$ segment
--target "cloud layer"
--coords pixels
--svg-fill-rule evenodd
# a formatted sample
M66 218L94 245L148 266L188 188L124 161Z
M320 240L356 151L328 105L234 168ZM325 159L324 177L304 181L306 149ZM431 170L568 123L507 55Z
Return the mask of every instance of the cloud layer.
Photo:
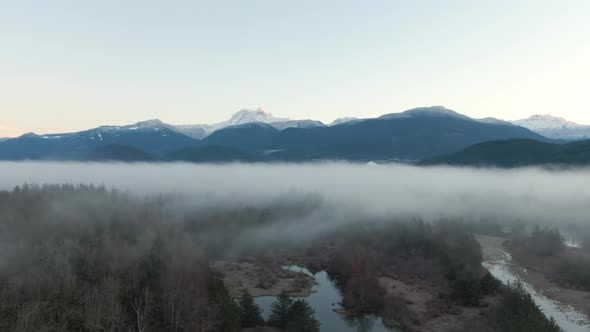
M432 220L449 217L474 218L516 219L544 223L588 223L590 200L590 169L552 171L532 168L513 170L455 168L438 167L424 168L401 165L370 165L339 163L283 164L237 164L217 165L175 164L128 164L28 162L2 162L0 166L0 188L9 190L24 183L49 184L95 184L130 191L138 195L179 194L187 199L182 201L193 207L217 207L267 204L276 200L310 194L320 198L330 207L341 209L339 219L346 219L353 210L355 214L377 217L417 217Z

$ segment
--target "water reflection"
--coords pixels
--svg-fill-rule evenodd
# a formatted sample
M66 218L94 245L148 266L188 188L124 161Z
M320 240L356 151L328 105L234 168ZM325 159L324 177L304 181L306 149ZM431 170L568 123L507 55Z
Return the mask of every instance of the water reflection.
M392 330L385 327L379 317L375 316L366 316L358 319L350 320L346 319L341 315L334 311L342 308L340 305L342 298L339 291L325 271L321 271L314 274L305 268L297 266L285 266L284 268L292 271L304 273L314 277L316 284L312 289L313 293L304 299L315 309L316 318L321 322L321 331L342 331L367 332L371 331L380 332L391 332ZM255 301L263 311L263 316L266 320L269 317L271 304L275 301L276 297L271 296L255 297Z

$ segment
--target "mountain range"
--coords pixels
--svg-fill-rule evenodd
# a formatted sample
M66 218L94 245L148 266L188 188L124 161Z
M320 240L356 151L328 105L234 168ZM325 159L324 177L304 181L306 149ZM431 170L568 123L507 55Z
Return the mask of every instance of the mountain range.
M325 126L321 121L309 120L294 120L286 118L279 118L275 117L270 113L266 112L260 108L254 110L242 109L236 113L227 121L215 124L178 125L174 126L178 129L178 131L190 137L198 139L202 139L221 129L233 126L237 126L256 122L268 124L279 130L281 130L292 127L299 128L304 128L318 126Z
M400 160L413 162L456 152L469 146L487 141L519 138L550 142L554 141L528 129L497 119L474 119L440 106L418 108L399 113L387 114L377 118L363 119L350 118L336 121L336 124L326 125L318 121L277 118L259 109L254 111L240 110L230 120L213 125L173 126L154 119L126 126L104 126L84 131L72 133L41 135L30 133L0 143L0 159L9 160L39 159L44 160L121 160L125 161L178 160L201 162L212 161L284 161L335 160L369 161Z
M192 138L202 139L223 128L257 122L269 124L279 130L290 128L299 128L324 127L328 125L316 120L297 120L275 117L269 113L259 108L255 110L243 109L235 113L229 120L215 124L187 125L178 125L174 126L182 133ZM500 124L511 124L524 127L545 137L560 140L581 140L590 138L590 125L583 125L572 122L562 118L549 115L534 115L528 118L514 121L507 121L491 118L478 119L479 121ZM356 122L364 120L354 117L343 117L335 120L327 126L332 126L348 122Z
M561 118L548 115L534 115L528 118L512 122L513 124L527 128L544 136L549 138L567 140L575 140L590 139L590 126L578 124Z

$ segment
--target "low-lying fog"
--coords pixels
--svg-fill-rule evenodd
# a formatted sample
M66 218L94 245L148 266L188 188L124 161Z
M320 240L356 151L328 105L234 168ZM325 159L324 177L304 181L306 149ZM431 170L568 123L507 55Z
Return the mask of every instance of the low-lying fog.
M1 162L0 167L0 189L9 190L24 183L41 184L94 184L126 190L139 195L178 194L186 199L178 200L191 207L211 207L267 204L273 200L310 195L320 198L330 208L331 219L342 221L363 215L375 217L416 217L432 220L448 217L474 218L517 219L542 223L587 223L590 203L590 169L554 171L533 168L513 170L455 168L442 167L425 168L402 165L372 165L340 163L280 164L236 164L214 165L182 164L63 163L57 162Z

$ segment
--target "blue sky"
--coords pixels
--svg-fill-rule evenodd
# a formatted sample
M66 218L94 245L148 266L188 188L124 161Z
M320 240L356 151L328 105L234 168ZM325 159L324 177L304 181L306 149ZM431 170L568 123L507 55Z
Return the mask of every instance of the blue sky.
M239 109L261 107L279 117L311 118L329 122L341 116L371 117L421 106L442 105L471 116L516 119L539 113L557 115L582 123L590 123L590 108L588 104L590 68L590 0L548 1L501 0L479 1L374 0L360 1L280 1L276 0L154 1L0 0L0 136L11 136L30 131L41 133L79 130L105 124L124 124L157 117L168 123L210 123L224 120Z

